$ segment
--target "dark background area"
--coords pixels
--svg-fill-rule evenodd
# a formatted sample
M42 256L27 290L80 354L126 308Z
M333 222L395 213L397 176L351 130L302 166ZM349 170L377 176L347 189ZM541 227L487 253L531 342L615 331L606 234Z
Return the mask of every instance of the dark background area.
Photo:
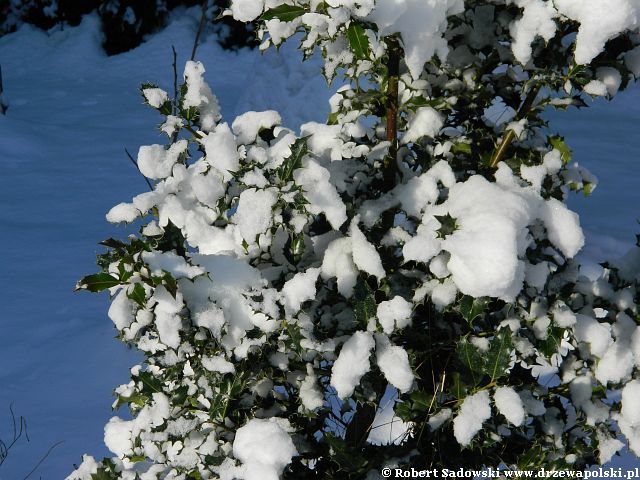
M78 25L84 16L96 12L101 21L103 36L103 47L108 56L124 52L136 47L149 35L159 30L166 25L169 16L172 11L179 8L199 6L204 14L203 28L218 32L218 41L224 49L232 49L257 46L253 25L237 22L228 16L220 17L230 0L56 0L0 0L0 36L14 31L22 25L27 24L44 30L57 29Z

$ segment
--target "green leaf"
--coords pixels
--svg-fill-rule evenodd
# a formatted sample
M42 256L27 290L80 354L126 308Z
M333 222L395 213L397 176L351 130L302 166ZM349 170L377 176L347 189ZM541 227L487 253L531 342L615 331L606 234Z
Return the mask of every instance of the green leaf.
M112 480L118 477L112 476L112 474L103 468L99 468L96 473L92 474L91 475L91 479L94 480Z
M453 153L459 153L469 155L471 155L472 152L471 145L467 143L460 142L453 145L452 149Z
M590 196L594 189L595 188L593 183L585 182L583 188L583 193L585 197L586 197Z
M467 395L467 387L463 382L461 374L458 372L452 372L452 382L451 391L454 396L459 400L465 398Z
M410 397L412 404L412 409L420 411L428 411L432 405L433 401L433 395L421 390L417 390L411 393Z
M268 10L261 15L261 20L266 21L274 19L277 19L283 22L288 22L292 21L307 12L307 9L304 7L292 5L288 5L284 4Z
M137 303L139 306L144 308L146 301L146 295L144 287L139 282L133 287L132 291L127 293L127 297Z
M106 239L106 240L99 242L99 244L107 247L116 249L121 248L125 248L126 244L121 241L111 238Z
M355 23L351 23L347 30L347 37L349 41L351 49L357 59L363 60L369 58L369 40L365 32L365 29L359 24Z
M99 292L112 287L119 285L120 281L116 278L105 272L87 276L81 279L77 284L75 290L80 290L85 289L94 292Z
M292 180L294 171L302 166L302 160L308 152L307 137L303 137L296 140L291 147L291 154L287 157L279 168L278 172L278 176L281 182L285 183Z
M155 377L148 371L141 371L137 376L136 380L140 380L143 384L142 391L149 394L149 396L154 393L162 392L162 381Z
M165 272L162 283L170 294L174 297L175 300L177 293L177 282L169 272Z
M458 226L456 222L456 219L449 214L439 216L434 214L434 217L440 222L441 226L437 231L438 233L438 237L443 239L457 230Z
M467 322L471 324L475 319L483 313L489 303L489 299L484 297L478 298L474 298L470 296L464 296L461 301L459 309L460 313Z
M572 152L566 144L563 138L559 136L549 137L549 142L553 148L557 149L561 154L561 158L564 164L566 164L571 160L572 156Z
M118 395L116 403L113 409L115 410L119 409L122 405L126 404L130 404L132 403L144 408L147 399L143 396L137 393L133 393L132 395L127 397Z
M490 343L489 351L486 354L486 371L492 381L493 381L505 375L510 362L510 356L512 348L511 335L511 330L507 327L502 327L494 338Z
M366 325L369 319L375 316L377 307L374 296L374 293L365 280L360 276L354 290L354 314L357 322L362 325Z
M474 384L478 384L482 378L486 370L485 360L482 354L475 345L474 345L469 341L467 336L464 336L458 343L456 350L457 355L459 359L471 374Z

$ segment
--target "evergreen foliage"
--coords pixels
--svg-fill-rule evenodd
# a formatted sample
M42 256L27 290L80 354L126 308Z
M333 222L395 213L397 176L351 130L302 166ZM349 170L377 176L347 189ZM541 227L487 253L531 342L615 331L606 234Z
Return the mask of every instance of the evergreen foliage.
M281 126L277 112L248 112L225 124L199 62L188 62L176 97L148 83L141 88L144 101L160 113L167 145L142 146L136 159L141 173L154 182L155 188L113 208L106 217L111 222L143 222L138 235L102 242L109 249L97 259L101 271L78 282L78 289L109 290L113 299L109 312L121 340L145 353L145 362L132 368L131 382L117 388L114 407L128 406L133 420L114 417L105 428L105 441L114 456L99 463L89 456L69 479L278 479L378 479L383 466L426 468L504 466L516 468L577 469L608 461L627 441L630 451L640 455L640 318L637 310L640 248L606 264L597 280L583 276L575 257L585 241L577 217L564 203L570 192L591 193L597 180L571 159L571 150L542 116L546 109L586 108L588 96L613 97L640 74L638 22L640 6L632 0L589 2L566 0L317 1L235 0L229 12L238 20L258 23L263 49L294 37L307 57L317 50L324 56L324 76L346 80L332 100L327 124L305 123L299 135ZM397 416L393 429L383 423Z

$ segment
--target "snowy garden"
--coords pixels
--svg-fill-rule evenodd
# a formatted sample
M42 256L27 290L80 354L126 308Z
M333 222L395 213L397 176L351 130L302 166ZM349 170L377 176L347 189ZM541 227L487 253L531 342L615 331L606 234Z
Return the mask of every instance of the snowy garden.
M153 29L125 2L103 2L96 11L38 26L20 20L30 2L11 1L0 38L4 115L0 115L2 262L3 285L0 387L0 478L95 479L382 479L384 469L482 468L570 470L640 467L640 281L638 155L640 108L640 3L636 0L232 0L226 9L216 2L164 8ZM50 20L64 5L46 1L34 10ZM138 33L136 44L123 47L118 39L133 31Z

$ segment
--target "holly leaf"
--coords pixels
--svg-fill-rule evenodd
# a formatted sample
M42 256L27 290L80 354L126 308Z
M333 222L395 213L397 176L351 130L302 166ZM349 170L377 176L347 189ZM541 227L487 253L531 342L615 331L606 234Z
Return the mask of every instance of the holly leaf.
M478 384L486 371L485 359L482 354L475 345L474 345L469 341L468 336L464 336L458 343L456 350L458 358L471 374L472 379L474 384Z
M486 354L486 372L493 381L505 375L510 362L510 356L512 348L511 335L511 330L507 327L503 327L498 332L494 338L490 343L489 351Z
M279 20L283 22L290 22L306 13L307 9L304 7L292 5L288 5L284 4L268 10L261 15L261 20L266 21L270 20L275 19Z
M132 300L141 307L144 308L146 300L146 295L144 287L139 283L137 283L130 292L127 293L127 297Z
M571 160L572 156L572 152L566 144L563 138L559 136L549 137L549 142L551 146L560 152L563 163L566 164Z
M466 321L470 324L479 316L483 313L489 303L489 299L485 297L475 298L467 295L462 298L460 303L459 310L460 313Z
M347 36L352 51L357 59L363 60L369 58L369 40L363 27L357 23L351 23L347 30Z
M278 171L278 177L283 184L292 180L294 171L302 166L302 160L308 152L307 137L303 137L296 140L291 147L291 154L283 162Z
M376 304L373 291L369 286L366 281L361 278L359 278L354 290L354 298L355 302L354 307L354 314L357 322L362 325L366 325L369 319L376 315Z
M120 280L107 273L102 272L97 274L87 276L81 279L77 284L75 288L76 291L81 290L88 290L92 292L99 292L109 288L111 288L120 284Z

